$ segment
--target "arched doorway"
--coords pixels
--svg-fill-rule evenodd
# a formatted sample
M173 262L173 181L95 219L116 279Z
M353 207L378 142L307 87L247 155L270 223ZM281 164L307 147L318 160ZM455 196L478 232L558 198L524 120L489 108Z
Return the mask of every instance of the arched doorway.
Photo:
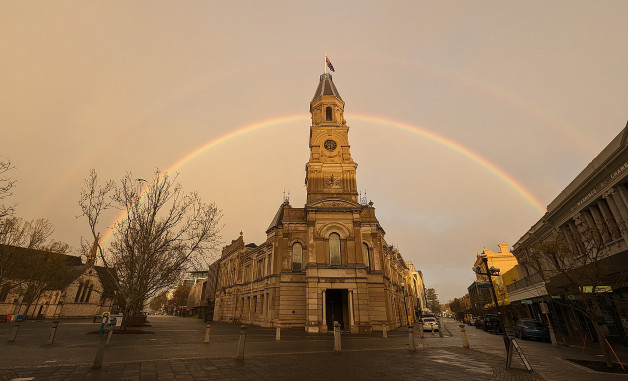
M341 330L348 329L349 327L348 321L349 316L348 305L348 290L344 289L326 289L326 317L327 327L329 331L333 332L333 325L334 321L338 321L341 326Z

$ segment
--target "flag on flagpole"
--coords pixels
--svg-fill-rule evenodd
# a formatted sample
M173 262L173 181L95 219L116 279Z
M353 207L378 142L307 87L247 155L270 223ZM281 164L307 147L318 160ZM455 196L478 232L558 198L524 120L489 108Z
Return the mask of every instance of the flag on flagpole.
M327 56L325 56L327 65L332 72L335 72L334 68L331 62Z

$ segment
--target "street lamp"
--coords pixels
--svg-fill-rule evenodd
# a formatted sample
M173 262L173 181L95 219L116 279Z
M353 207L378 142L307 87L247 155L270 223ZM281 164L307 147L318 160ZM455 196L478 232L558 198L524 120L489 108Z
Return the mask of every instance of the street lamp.
M410 325L410 323L408 319L408 313L406 304L405 291L405 282L401 282L400 284L402 289L403 298L404 306L404 314L406 318L407 325Z
M493 266L488 267L488 259L486 254L482 253L480 256L486 270L486 273L481 272L481 267L477 265L473 267L473 271L479 275L483 275L488 276L489 282L491 286L492 295L495 303L499 318L502 329L503 338L506 349L507 355L510 349L510 339L507 334L505 328L505 317L502 313L498 301L494 285L492 281L492 276L499 276L500 269Z

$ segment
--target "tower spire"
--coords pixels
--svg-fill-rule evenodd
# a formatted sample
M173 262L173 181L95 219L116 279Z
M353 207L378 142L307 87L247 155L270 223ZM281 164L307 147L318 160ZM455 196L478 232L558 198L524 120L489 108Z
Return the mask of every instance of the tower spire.
M311 155L306 167L307 203L327 198L343 198L358 203L358 195L355 176L357 165L351 157L348 136L349 129L344 118L344 103L329 73L325 73L320 76L320 80L310 105L310 112L312 116L312 124L310 130L310 147Z

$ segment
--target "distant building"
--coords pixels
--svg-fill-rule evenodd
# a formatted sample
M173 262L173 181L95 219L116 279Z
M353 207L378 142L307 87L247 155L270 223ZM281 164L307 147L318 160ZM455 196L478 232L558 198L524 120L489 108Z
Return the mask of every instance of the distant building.
M499 269L502 274L508 271L518 264L517 259L514 254L509 251L507 243L499 243L498 246L500 250L498 253L490 250L485 247L482 252L476 254L476 259L473 266L480 266L481 272L486 273L486 269L481 256L486 256L487 262L489 268L494 267ZM483 280L488 281L488 277L485 275L476 274L477 280Z
M115 285L111 277L103 267L95 266L91 263L83 264L79 257L5 245L0 245L0 259L3 265L4 275L0 289L0 316L13 315L24 315L31 318L49 318L92 317L97 314L114 309L116 296Z
M507 243L498 243L499 252L495 252L484 247L482 252L476 254L476 259L473 266L479 266L480 272L484 273L488 272L484 263L482 257L486 255L488 268L494 267L500 270L500 274L502 275L514 268L517 264L517 258L509 251ZM494 305L494 301L491 289L491 283L489 283L488 276L476 273L476 279L468 288L469 302L474 314L482 314L484 309ZM500 276L492 277L499 303L503 305L506 294L506 289Z
M406 265L410 271L412 282L412 287L411 294L416 298L416 302L415 307L417 316L421 316L423 312L429 310L426 295L426 288L424 282L423 275L421 271L416 269L412 262L407 262Z
M320 76L320 80L310 105L312 120L309 143L310 157L306 165L307 203L301 208L293 207L287 198L279 207L266 232L268 238L261 244L245 244L242 234L223 249L221 259L213 320L242 322L265 326L303 327L307 332L318 333L332 329L334 321L338 321L342 328L353 333L366 333L382 329L382 323L394 328L413 320L417 302L421 300L422 285L397 249L387 244L384 238L385 232L376 217L373 203L358 199L356 176L357 165L351 156L348 134L349 129L344 118L344 103L329 73Z
M195 283L191 287L187 304L187 309L190 315L197 315L200 319L211 320L213 316L213 311L215 303L215 297L220 259L211 265L210 266L208 271L196 272L194 273Z

